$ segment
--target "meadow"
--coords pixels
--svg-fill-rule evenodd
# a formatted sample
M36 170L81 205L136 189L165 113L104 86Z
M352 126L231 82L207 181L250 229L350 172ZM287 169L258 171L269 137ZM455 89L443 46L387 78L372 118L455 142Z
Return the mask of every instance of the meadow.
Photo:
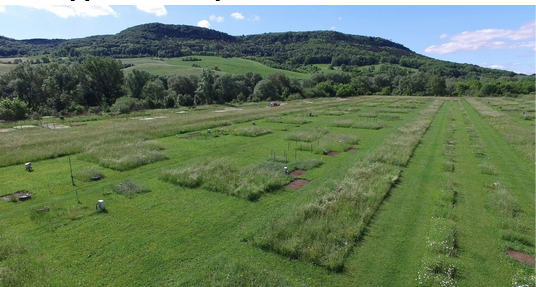
M80 116L62 121L56 118L1 124L0 143L0 222L0 286L431 286L535 286L534 266L520 260L535 256L534 103L530 96L513 99L396 97L376 96L292 101L273 108L262 102L229 106L200 106L195 109L150 110L123 116ZM32 199L19 201L14 193L25 191ZM34 172L25 172L25 162L32 162ZM104 211L96 203L104 199Z
M183 61L182 58L168 58L164 59L152 58L131 58L121 59L122 64L133 64L134 66L124 70L127 74L133 69L143 70L156 75L189 75L193 74L197 75L201 75L202 69L216 69L216 73L244 74L251 71L258 73L263 77L271 73L280 72L289 77L300 79L310 78L310 74L301 73L272 68L257 62L251 60L239 58L224 58L212 56L194 56L201 61ZM195 65L198 67L191 67Z

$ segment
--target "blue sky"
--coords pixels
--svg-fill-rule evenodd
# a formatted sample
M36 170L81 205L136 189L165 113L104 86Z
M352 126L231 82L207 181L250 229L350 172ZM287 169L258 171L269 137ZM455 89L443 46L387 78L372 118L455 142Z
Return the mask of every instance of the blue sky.
M137 6L133 5L109 6L92 6L88 4L72 6L45 6L41 5L15 6L0 6L0 35L17 39L40 38L78 38L93 35L114 34L134 25L155 22L170 24L181 24L207 27L233 35L246 35L273 32L327 30L333 30L349 34L381 37L399 43L420 54L438 59L461 63L468 63L529 74L535 73L535 30L536 6L417 6L413 5L401 6L388 5L380 6L229 6L216 5L196 6Z

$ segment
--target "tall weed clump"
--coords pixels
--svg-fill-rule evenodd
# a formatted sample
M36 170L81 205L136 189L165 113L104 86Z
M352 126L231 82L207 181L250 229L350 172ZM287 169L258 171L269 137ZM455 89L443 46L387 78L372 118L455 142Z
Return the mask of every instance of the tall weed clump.
M127 180L126 182L118 184L113 187L113 191L118 194L122 195L129 198L142 194L147 193L151 191L150 189L142 185L137 184L131 181L132 180Z
M208 159L201 163L180 169L163 171L160 178L165 181L181 186L189 188L202 188L210 191L228 194L254 201L260 198L264 193L273 191L282 187L290 182L291 178L283 172L284 164L279 162L265 161L247 167L241 170L237 169L229 159L223 158L218 159Z
M256 234L245 238L256 246L266 250L270 250L290 258L311 262L331 270L338 271L343 271L345 259L357 242L372 217L391 188L397 181L401 171L401 167L389 161L378 160L374 153L369 157L357 160L347 172L343 180L339 182L329 181L315 191L319 197L306 205L296 206L295 210L278 220L271 222ZM415 133L422 136L442 103L438 99L412 121L407 123L400 133L403 141L410 141L405 137L413 137ZM421 130L406 132L416 122L420 122L419 126ZM401 150L392 147L396 156Z
M168 159L168 157L162 152L163 148L160 142L154 140L144 141L139 140L135 141L125 141L100 145L88 148L86 152L82 155L82 159L96 163L103 167L119 171L124 171L133 169L137 167Z

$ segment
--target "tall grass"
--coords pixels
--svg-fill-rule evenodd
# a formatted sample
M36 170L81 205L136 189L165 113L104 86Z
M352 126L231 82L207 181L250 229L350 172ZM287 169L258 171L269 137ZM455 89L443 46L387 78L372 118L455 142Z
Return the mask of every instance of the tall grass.
M240 136L255 137L272 133L272 130L267 128L263 128L256 126L252 126L248 127L234 127L222 128L222 131L225 132L229 133L233 135Z
M311 142L318 139L324 135L328 133L328 132L327 128L315 128L313 129L299 130L286 134L285 139L287 140L296 141L307 142Z
M310 119L303 117L290 117L292 118L286 117L269 117L264 120L268 122L279 123L293 124L297 125L310 123L311 121Z
M319 197L308 204L296 207L294 211L279 219L270 223L257 234L246 239L252 241L254 245L266 250L270 250L291 258L314 263L330 270L343 271L345 259L362 234L367 225L390 189L397 181L401 170L400 166L379 160L373 155L363 159L357 160L347 172L342 182L327 182L315 191ZM406 137L413 137L414 134L423 135L442 102L438 99L406 125L411 127L416 124L421 129L404 132L410 128L404 127L398 136L403 137L402 141L408 141ZM401 149L395 149L394 157L398 155ZM383 141L391 142L392 138ZM376 150L383 148L379 146Z
M93 178L98 177L101 179L105 178L105 174L100 170L91 168L86 168L88 169L76 170L73 173L74 178L75 178L81 181L88 182L92 180Z
M392 133L381 143L379 147L374 150L371 156L372 160L400 166L406 166L413 152L413 151L428 128L434 116L443 102L438 100L433 102L430 106L423 110L411 121L398 128Z
M492 127L500 133L507 143L509 143L516 151L527 159L534 161L535 155L535 149L534 149L536 142L534 128L530 129L524 128L517 123L508 115L494 110L485 104L480 100L467 98L467 101L478 113L487 119Z
M264 193L276 190L291 182L291 178L283 172L284 164L279 162L266 161L238 170L230 160L226 158L220 158L218 159L207 159L200 163L196 164L180 169L163 171L160 178L165 181L181 186L189 188L195 188L200 187L207 190L215 192L223 193L247 199L253 201L259 199Z
M253 120L274 115L301 111L304 107L286 105L273 109L246 108L232 113L212 113L194 112L181 115L170 113L168 118L164 118L147 121L143 121L121 117L115 118L102 117L105 121L89 125L79 126L67 129L53 130L41 127L7 133L3 133L0 137L0 167L53 158L80 153L88 150L95 146L107 143L115 143L140 139L148 140L171 136L178 134L219 127ZM322 103L311 104L312 108Z
M154 140L148 141L139 141L112 143L99 146L91 147L82 155L82 159L97 163L101 166L104 167L120 171L124 171L133 169L137 167L163 160L168 159L168 157L161 151L163 148L159 142Z
M150 192L151 190L148 188L142 185L137 184L131 181L132 180L128 180L123 183L118 184L113 187L113 191L118 194L122 195L126 197L131 198L138 195Z

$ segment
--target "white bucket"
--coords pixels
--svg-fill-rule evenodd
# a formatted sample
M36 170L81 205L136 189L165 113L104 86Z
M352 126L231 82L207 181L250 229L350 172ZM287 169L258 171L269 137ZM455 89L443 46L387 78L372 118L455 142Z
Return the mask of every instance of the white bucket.
M102 200L98 200L98 205L101 210L104 210L105 208L104 201Z

